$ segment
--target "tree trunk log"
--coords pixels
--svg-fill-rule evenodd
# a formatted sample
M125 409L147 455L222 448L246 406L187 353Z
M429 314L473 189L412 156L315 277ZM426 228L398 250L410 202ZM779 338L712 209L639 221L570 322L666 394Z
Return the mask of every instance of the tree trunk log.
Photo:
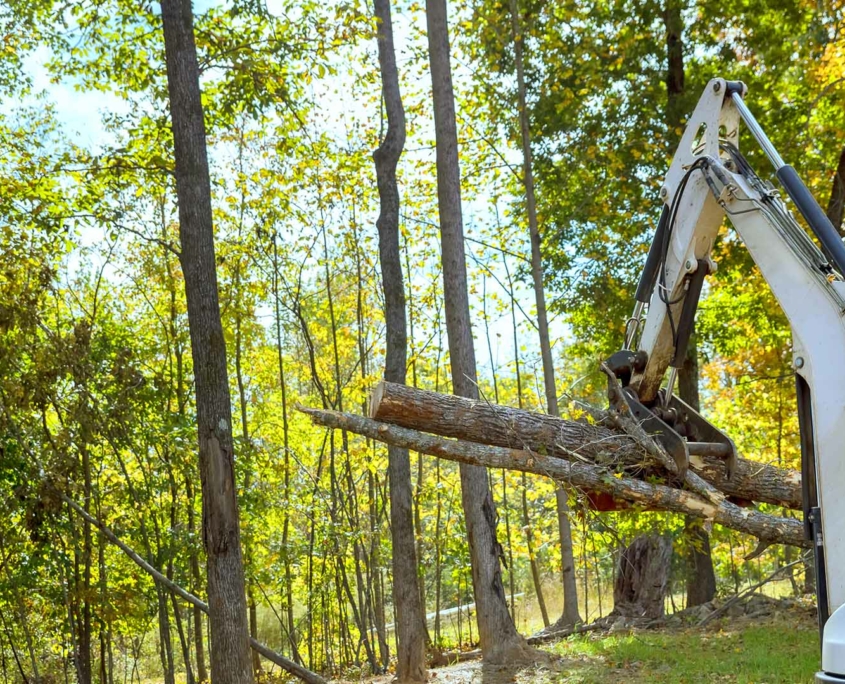
M654 510L667 510L709 520L756 537L766 544L781 543L808 548L810 543L804 539L803 524L798 520L768 515L752 509L743 509L727 501L709 501L689 491L636 479L595 464L568 461L534 452L448 439L354 415L299 406L299 410L309 415L313 422L328 427L347 430L389 444L395 444L416 451L461 463L528 472L546 476L569 485L610 494L617 499Z
M667 594L672 547L671 539L654 534L640 535L627 547L622 549L617 560L614 584L614 607L613 614L625 617L656 619L664 615L664 599Z
M629 436L612 430L598 422L574 421L509 407L382 382L374 390L370 407L370 417L377 421L477 443L518 449L578 462L607 466L623 465L644 466L653 460L642 446ZM723 460L712 457L691 456L691 468L706 481L728 496L743 500L767 503L797 510L802 508L800 473L794 470L783 469L740 458L734 476L728 481Z

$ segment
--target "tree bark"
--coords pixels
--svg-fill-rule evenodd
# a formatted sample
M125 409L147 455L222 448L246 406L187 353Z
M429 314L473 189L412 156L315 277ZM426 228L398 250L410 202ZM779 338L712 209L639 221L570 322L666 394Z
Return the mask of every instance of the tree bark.
M666 29L667 87L667 105L666 116L669 140L673 143L679 140L684 114L682 101L685 90L685 67L683 51L683 0L667 0L664 12L664 24ZM715 575L712 563L709 534L701 525L685 518L686 542L686 580L688 605L698 605L710 601L715 595ZM698 379L697 341L694 334L688 348L687 356L680 370L678 380L678 396L694 409L700 411Z
M462 218L458 150L454 97L451 72L446 0L426 0L426 16L435 128L437 179L445 310L454 394L474 399L478 397L476 364L470 320ZM487 661L493 663L534 660L536 655L519 634L508 611L503 587L500 562L501 548L496 537L496 513L485 469L464 463L460 467L462 501L469 541L477 621L481 648Z
M672 144L679 140L682 132L680 129L684 113L682 109L683 105L681 99L685 89L685 75L682 34L683 30L683 19L682 14L683 0L666 0L663 15L664 24L666 32L667 66L666 78L667 98L667 107L666 116L669 132L667 140Z
M668 588L672 549L671 539L653 534L638 536L628 547L621 549L617 560L614 587L614 608L612 614L626 617L655 619L664 616L664 601Z
M716 596L716 578L712 560L710 541L710 536L700 521L688 515L684 517L684 534L686 550L687 579L686 584L686 607L701 605L710 602Z
M533 537L533 532L531 524L527 499L527 491L528 487L526 474L523 471L522 478L522 487L521 498L523 522L523 528L525 535L531 573L535 591L543 622L544 628L549 628L550 623L543 593L540 572L534 548Z
M174 139L176 191L179 205L181 261L184 276L195 379L200 468L203 508L203 537L207 553L208 589L211 631L211 677L215 684L252 684L247 618L233 458L232 421L224 339L219 309L213 231L210 182L197 57L190 0L162 0L161 8L170 109Z
M716 581L711 552L710 535L701 522L685 515L684 524L684 551L686 570L686 587L687 607L701 605L712 600L716 593ZM687 356L680 371L678 392L681 399L694 409L700 412L700 402L698 382L699 378L697 352L697 341L694 334L688 348Z
M380 212L377 222L380 261L385 304L386 341L385 378L400 384L405 384L407 355L406 308L399 242L399 211L400 199L396 175L396 168L404 146L406 131L393 38L390 0L374 0L374 10L378 23L378 51L382 80L382 91L388 125L386 136L374 154L380 203ZM412 490L408 449L392 445L388 447L388 469L391 531L392 537L393 594L396 614L397 652L396 678L400 682L421 682L427 679L425 659L425 626L417 566L417 557L412 510Z
M354 415L299 406L299 410L309 415L314 423L337 429L342 429L390 444L396 445L456 462L491 468L503 468L543 475L571 486L607 493L617 499L653 510L667 510L709 520L756 537L766 544L782 543L805 548L809 546L803 535L803 524L796 519L773 516L751 509L743 509L724 499L708 500L691 491L637 479L591 463L571 462L541 453L455 440L428 434Z
M567 420L525 410L382 382L373 390L369 417L382 422L468 441L529 451L563 459L609 466L624 465L644 467L650 457L639 443L629 436L615 432L602 424L602 411L592 411L598 419L595 423ZM691 468L704 479L726 495L747 501L769 503L797 510L802 508L800 473L740 458L736 471L729 481L726 476L724 462L716 457L691 456Z
M533 175L533 163L524 71L524 43L519 16L518 0L510 0L510 8L516 67L520 126L523 157L523 175L531 248L531 265L533 286L537 311L537 320L543 370L544 386L548 413L553 416L560 416L544 289L540 231L537 216L535 190ZM581 621L578 609L577 590L574 572L574 554L572 545L567 492L560 487L555 491L558 522L564 602L562 615L555 624L555 631L569 627ZM538 597L542 602L541 593Z

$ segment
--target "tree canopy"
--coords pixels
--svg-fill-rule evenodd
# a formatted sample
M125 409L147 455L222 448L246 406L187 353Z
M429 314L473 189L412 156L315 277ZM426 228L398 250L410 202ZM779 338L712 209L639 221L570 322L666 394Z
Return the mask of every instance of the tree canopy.
M210 661L206 619L146 574L58 495L63 494L103 523L167 578L205 600L207 584L194 374L161 7L155 2L2 0L0 8L0 496L0 671L3 682L75 679L80 682L207 680ZM314 425L295 405L366 414L369 392L385 374L387 287L379 259L379 194L373 153L390 133L377 50L379 23L368 3L301 0L194 2L194 26L209 163L217 281L232 413L234 475L251 637L325 677L387 672L397 654L387 447L374 439ZM599 0L593 3L471 0L448 7L470 315L481 399L545 412L547 405L533 286L512 10L521 34L525 97L557 397L564 419L585 419L583 404L606 404L599 361L621 346L637 280L661 210L660 188L683 126L708 80L718 75L748 84L747 101L784 158L793 164L841 231L845 193L845 5L838 0L725 0ZM706 287L696 326L702 411L733 438L744 458L786 468L800 468L789 324L737 236L725 227L713 251L719 268ZM407 324L407 385L450 393L453 379L447 332L425 8L414 2L393 4L393 31L407 137L397 162L399 254ZM469 544L456 463L410 452L410 525L428 648L438 652L477 644ZM539 606L553 618L562 611L560 534L555 482L537 475L488 469L494 549L504 561L500 582L517 631L527 635L543 627ZM615 553L642 532L659 531L674 543L671 600L684 601L685 556L693 546L681 515L646 510L598 511L589 491L566 489L581 617L587 622L610 611ZM710 536L717 592L733 592L799 557L791 547L773 546L754 562L741 561L756 546L755 538L715 524ZM742 148L761 176L772 176L762 152L743 134ZM799 566L790 578L796 592L811 584L812 568ZM672 55L681 57L681 80L669 87ZM798 517L772 504L758 504L762 512ZM271 669L268 661L255 658L255 675Z

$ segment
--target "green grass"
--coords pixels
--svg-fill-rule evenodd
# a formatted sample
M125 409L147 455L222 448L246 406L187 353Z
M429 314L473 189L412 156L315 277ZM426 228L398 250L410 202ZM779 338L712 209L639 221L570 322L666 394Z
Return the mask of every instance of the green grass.
M761 624L747 623L733 626L727 620L721 630L641 632L600 637L586 635L559 643L553 649L566 659L563 670L550 679L560 684L650 683L659 684L726 682L741 684L794 684L811 683L819 664L818 634L811 621L790 615Z

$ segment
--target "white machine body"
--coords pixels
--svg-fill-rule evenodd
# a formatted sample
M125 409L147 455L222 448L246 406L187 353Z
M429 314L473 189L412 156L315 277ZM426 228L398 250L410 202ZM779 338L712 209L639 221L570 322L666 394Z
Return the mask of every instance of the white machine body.
M823 670L817 682L845 681L845 496L841 495L845 477L845 282L836 270L819 268L829 260L791 216L775 190L737 166L736 157L725 152L730 144L738 152L740 115L735 98L726 96L727 81L718 78L711 81L691 117L667 175L660 195L669 207L681 191L661 267L661 282L654 287L637 348L648 355L646 366L630 382L643 402L655 401L674 352L673 323L678 321L690 273L703 261L710 263L710 250L727 215L788 318L792 331L794 368L809 399L807 432L802 438L802 448L810 450L815 472L814 510L821 511L812 536L824 569L819 595L821 615L831 614L823 629ZM639 324L639 310L635 311L634 326Z

